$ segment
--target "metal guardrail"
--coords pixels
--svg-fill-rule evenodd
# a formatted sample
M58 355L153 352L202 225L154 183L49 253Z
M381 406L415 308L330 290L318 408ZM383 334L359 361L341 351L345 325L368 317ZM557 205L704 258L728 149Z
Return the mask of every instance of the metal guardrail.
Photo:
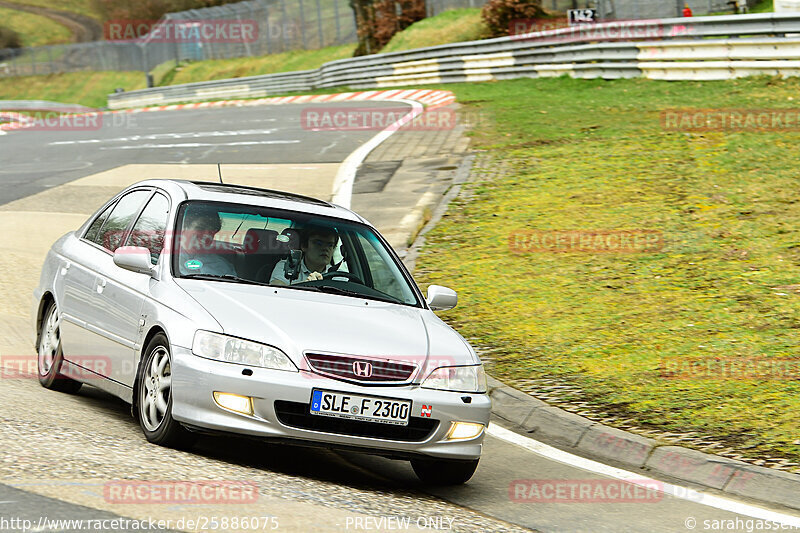
M89 70L98 71L104 70L149 72L163 63L182 60L196 61L258 56L302 49L318 49L330 46L357 43L357 34L354 13L347 0L248 0L240 2L167 14L154 24L148 34L129 41L127 31L145 21L109 21L105 28L108 40L87 43L54 45L13 49L0 49L0 77L38 75ZM213 28L215 21L251 22L255 24L252 39L228 39L222 40L195 38L165 40L162 36L175 34L178 28L182 34L191 34L191 29L201 22ZM482 6L487 0L426 0L429 17L448 9Z
M316 70L276 74L172 86L109 95L109 107L114 108L219 98L246 98L321 88L342 87L365 89L436 83L472 82L502 79L567 75L584 78L622 78L642 76L664 79L725 79L749 73L800 75L800 41L785 34L800 34L800 14L767 14L665 19L658 21L632 21L599 24L579 30L567 28L516 36L451 44L400 52L366 56L329 62ZM617 41L623 30L642 37L637 40ZM662 40L651 40L655 34Z

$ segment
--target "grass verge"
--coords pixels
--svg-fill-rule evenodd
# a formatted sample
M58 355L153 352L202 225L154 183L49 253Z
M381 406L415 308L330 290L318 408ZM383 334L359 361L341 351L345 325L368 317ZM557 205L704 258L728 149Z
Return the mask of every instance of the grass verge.
M101 18L94 8L92 0L59 0L57 3L52 0L14 0L15 3L28 5L55 9L67 11L97 19Z
M608 81L559 78L448 86L474 116L490 116L474 134L474 148L489 150L483 165L495 170L469 186L469 193L452 203L447 215L427 236L427 243L416 265L421 284L443 284L460 292L460 306L442 316L478 345L492 347L494 374L517 385L534 378L554 378L581 386L591 403L641 424L667 431L691 431L720 438L744 451L800 461L797 412L800 408L800 364L793 362L793 379L784 379L775 372L737 380L719 371L721 365L798 356L800 340L800 192L797 186L797 132L688 133L664 131L659 112L671 108L795 108L800 80L759 78L720 82L659 82L640 79ZM641 229L662 232L665 247L649 253L511 253L509 235L520 230L619 230ZM711 370L671 379L667 370L694 358L711 364Z
M175 75L169 79L169 84L177 84L269 74L274 73L316 69L326 62L351 57L356 45L344 45L314 50L299 50L263 56L220 60L210 60L191 63L177 68Z
M101 108L107 106L106 96L119 87L129 90L144 88L146 84L144 74L137 72L77 72L54 75L6 78L0 78L0 99L37 99L69 103L76 103L87 106Z
M4 8L0 8L0 18L2 25L11 28L19 34L23 46L28 47L71 42L72 34L68 28L46 17L27 12Z
M751 13L765 13L774 12L774 5L773 0L763 0L759 2L748 11Z
M480 16L481 8L466 8L446 11L438 15L416 22L401 32L395 34L387 45L380 52L386 53L459 42L476 40L487 37L487 29Z

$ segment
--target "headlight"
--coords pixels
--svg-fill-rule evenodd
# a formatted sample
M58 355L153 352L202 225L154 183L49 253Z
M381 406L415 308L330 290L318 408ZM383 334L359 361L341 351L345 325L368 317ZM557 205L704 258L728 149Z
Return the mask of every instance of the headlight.
M284 352L274 347L242 339L200 330L195 333L192 349L193 354L206 358L226 362L278 370L297 372L297 368Z
M431 372L423 382L421 387L425 388L458 392L483 393L487 390L486 376L482 365L475 366L460 366L440 367Z

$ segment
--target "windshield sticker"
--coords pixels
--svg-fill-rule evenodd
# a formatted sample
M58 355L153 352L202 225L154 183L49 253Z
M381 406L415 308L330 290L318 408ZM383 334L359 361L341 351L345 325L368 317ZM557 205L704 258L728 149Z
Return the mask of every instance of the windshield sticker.
M187 269L194 270L200 269L203 265L202 261L196 260L189 260L184 263L184 265Z

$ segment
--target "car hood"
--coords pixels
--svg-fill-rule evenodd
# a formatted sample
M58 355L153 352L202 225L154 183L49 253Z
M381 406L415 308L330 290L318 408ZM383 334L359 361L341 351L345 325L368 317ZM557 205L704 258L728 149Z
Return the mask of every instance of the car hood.
M455 364L475 364L475 356L463 339L429 310L401 305L345 296L292 289L199 280L176 279L177 283L218 321L226 334L268 344L280 348L302 369L303 352L321 352L413 361L425 367L429 359L441 367L444 360Z

